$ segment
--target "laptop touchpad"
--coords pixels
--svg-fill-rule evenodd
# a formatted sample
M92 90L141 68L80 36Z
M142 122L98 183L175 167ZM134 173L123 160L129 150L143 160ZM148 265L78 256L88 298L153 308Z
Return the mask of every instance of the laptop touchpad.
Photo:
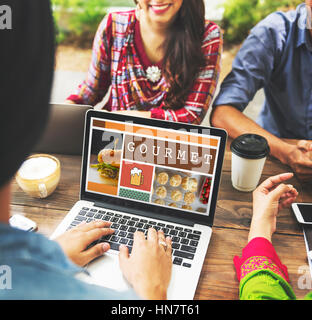
M87 270L90 274L92 283L98 285L102 286L116 290L121 291L129 290L130 286L124 278L120 269L119 264L119 260L118 255L114 254L107 253L102 257L97 259L88 265Z

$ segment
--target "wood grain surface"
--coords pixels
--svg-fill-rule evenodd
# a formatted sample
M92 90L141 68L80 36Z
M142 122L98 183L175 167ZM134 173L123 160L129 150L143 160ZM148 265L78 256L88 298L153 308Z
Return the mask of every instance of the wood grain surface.
M227 144L220 188L214 222L213 233L197 289L195 299L238 299L238 285L233 264L233 256L241 255L241 251L247 243L248 232L252 214L252 194L240 192L233 188L231 182L231 164L230 139ZM25 194L14 181L13 186L13 195L11 203L12 214L19 213L24 215L35 221L38 225L38 232L50 237L54 230L74 204L79 199L81 160L81 156L55 155L61 161L61 179L59 185L54 193L46 199L34 199ZM282 261L288 268L291 283L298 299L302 299L308 291L300 288L301 269L308 267L302 231L290 209L284 209L279 214L277 221L277 231L273 237L273 243ZM273 158L268 158L262 174L261 181L272 175L291 171L288 167ZM299 192L298 202L312 202L312 185L302 183L294 177L291 182Z

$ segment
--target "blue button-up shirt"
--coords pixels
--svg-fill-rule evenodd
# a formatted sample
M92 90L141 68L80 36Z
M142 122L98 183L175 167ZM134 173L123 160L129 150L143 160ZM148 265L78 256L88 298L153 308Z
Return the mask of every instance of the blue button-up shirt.
M221 87L220 92L214 103L214 107L220 105L231 105L243 111L259 89L263 88L265 93L265 103L256 122L268 131L279 137L302 139L312 139L312 44L310 31L306 28L307 12L305 4L300 4L295 11L284 12L276 12L271 14L252 29L233 62L233 67L231 72L225 79Z
M77 300L88 299L94 300L99 299L119 300L128 299L139 299L133 291L124 292L120 292L93 285L88 284L77 279L76 275L84 271L84 270L70 262L61 249L57 242L50 240L39 234L21 231L0 223L0 300L9 299L20 300L24 299L55 300L73 299Z

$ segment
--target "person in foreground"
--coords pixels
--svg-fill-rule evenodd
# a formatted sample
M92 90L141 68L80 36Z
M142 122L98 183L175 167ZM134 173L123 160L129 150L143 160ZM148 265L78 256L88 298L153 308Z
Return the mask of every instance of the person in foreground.
M276 299L280 300L297 299L289 283L287 268L280 260L271 242L273 233L276 231L276 220L278 212L282 208L290 206L295 200L298 194L296 190L293 186L286 183L287 180L293 177L293 173L285 173L270 178L263 182L253 193L253 214L248 239L248 243L242 251L242 257L235 256L234 261L237 277L240 283L239 288L239 295L242 300L258 300ZM306 299L312 299L312 292L306 296Z
M222 44L221 31L217 25L205 19L205 9L203 0L134 0L137 5L136 10L125 12L117 12L108 14L101 23L94 39L92 59L86 79L79 87L77 91L68 97L67 103L86 104L96 106L109 91L109 98L104 110L136 116L189 123L200 124L204 117L212 101L219 75Z
M211 122L213 126L225 128L233 139L244 133L254 133L264 136L269 142L271 154L285 164L289 165L299 178L303 181L311 181L312 175L312 104L311 93L312 73L310 72L312 63L312 0L306 0L306 2L299 5L295 11L284 12L276 12L271 14L254 27L240 49L233 63L232 70L221 85L220 92L214 102ZM246 116L242 113L257 92L263 88L265 95L265 103L256 122ZM280 138L297 139L297 144L290 144Z
M0 300L9 299L130 299L165 299L170 280L172 263L170 238L165 239L164 234L153 229L148 230L147 240L143 233L137 232L134 237L134 244L131 256L129 256L128 247L120 247L120 267L125 277L133 288L127 292L119 292L88 284L78 279L81 274L85 275L83 267L93 259L102 255L110 248L108 243L99 243L91 248L87 246L104 236L113 233L109 223L95 221L88 224L82 224L62 235L53 241L39 234L25 232L9 226L11 194L11 180L27 155L40 137L48 116L49 95L51 90L54 61L54 44L53 23L49 0L13 0L9 3L13 13L14 29L0 31L2 47L0 54L0 70L4 76L0 78L0 85L2 113L0 119L0 147L2 151L0 159L0 265L10 269L11 279L5 279L5 274L1 274ZM23 51L23 59L19 58Z

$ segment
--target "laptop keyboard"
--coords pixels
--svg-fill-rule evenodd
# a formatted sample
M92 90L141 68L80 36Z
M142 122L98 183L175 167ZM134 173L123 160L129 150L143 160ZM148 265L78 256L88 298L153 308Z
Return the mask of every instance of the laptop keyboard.
M110 227L115 230L114 234L104 237L92 244L90 246L100 242L108 242L112 250L119 250L119 246L122 244L126 245L131 253L133 245L133 239L135 231L141 231L146 235L149 228L153 228L158 231L158 230L162 229L166 237L170 236L172 240L172 250L173 264L185 267L190 268L194 259L201 234L201 231L190 228L186 228L173 224L136 216L129 215L100 209L83 207L67 229L68 230L84 221L88 223L94 220L99 220L108 221L112 223Z

